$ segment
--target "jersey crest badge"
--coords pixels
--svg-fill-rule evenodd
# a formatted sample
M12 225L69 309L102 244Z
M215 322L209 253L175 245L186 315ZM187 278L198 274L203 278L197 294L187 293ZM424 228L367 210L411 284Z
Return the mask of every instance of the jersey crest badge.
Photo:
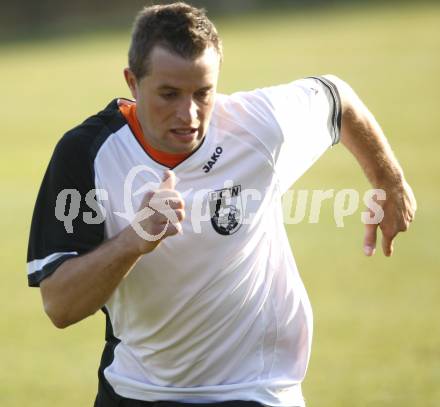
M216 232L222 235L231 235L238 231L242 224L243 220L243 208L241 196L241 185L237 185L231 187L209 192L208 196L209 198L209 205L212 225Z

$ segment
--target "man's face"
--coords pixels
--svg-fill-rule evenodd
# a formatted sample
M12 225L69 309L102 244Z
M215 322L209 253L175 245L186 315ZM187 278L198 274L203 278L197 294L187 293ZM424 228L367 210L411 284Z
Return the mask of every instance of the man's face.
M150 55L149 73L137 82L129 68L124 73L128 84L137 103L137 115L145 137L151 146L161 151L176 153L192 152L198 147L206 133L213 109L218 79L220 62L219 56L214 48L207 48L201 56L193 60L184 58L160 46L155 46Z

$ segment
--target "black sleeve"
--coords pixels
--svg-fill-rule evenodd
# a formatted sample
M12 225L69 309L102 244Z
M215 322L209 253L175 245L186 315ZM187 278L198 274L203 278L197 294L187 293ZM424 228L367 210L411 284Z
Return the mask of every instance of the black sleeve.
M40 282L55 271L66 259L86 253L101 243L104 238L104 223L87 224L82 217L85 212L91 213L96 217L97 213L86 204L85 197L87 193L95 188L93 163L96 152L96 136L92 134L98 127L92 123L73 130L65 134L56 147L45 174L37 198L32 219L27 256L28 274L28 286L39 286ZM77 211L77 216L70 222L65 220L66 214L74 215Z

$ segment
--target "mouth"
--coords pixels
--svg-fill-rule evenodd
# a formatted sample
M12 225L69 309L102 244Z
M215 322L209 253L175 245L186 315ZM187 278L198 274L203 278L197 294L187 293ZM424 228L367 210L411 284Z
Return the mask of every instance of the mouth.
M175 137L184 142L186 142L193 141L195 137L196 137L198 133L198 129L193 127L189 127L187 128L179 128L171 129L170 131Z

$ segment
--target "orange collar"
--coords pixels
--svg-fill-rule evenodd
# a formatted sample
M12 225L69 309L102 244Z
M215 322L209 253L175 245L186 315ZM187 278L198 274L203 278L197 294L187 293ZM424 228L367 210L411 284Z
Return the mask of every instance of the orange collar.
M148 143L144 135L136 114L136 103L126 99L119 99L118 102L119 109L125 118L138 141L144 149L154 160L167 167L173 168L185 160L191 153L170 153L157 150Z

